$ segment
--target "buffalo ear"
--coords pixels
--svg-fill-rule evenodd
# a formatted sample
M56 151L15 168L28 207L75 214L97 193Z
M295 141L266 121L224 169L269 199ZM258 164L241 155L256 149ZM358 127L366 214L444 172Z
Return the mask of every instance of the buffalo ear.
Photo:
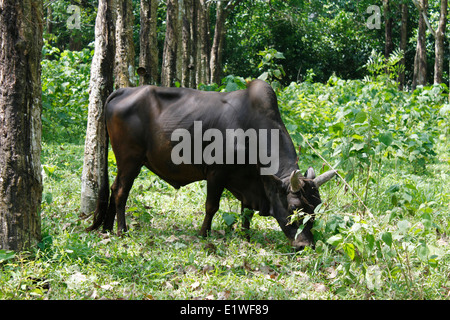
M283 181L275 175L261 175L261 179L262 179L264 184L264 188L268 191L270 190L270 192L279 192L277 191L284 188L284 186Z
M314 179L316 175L315 176L315 172L313 168L311 167L309 167L305 173L305 177L308 179Z

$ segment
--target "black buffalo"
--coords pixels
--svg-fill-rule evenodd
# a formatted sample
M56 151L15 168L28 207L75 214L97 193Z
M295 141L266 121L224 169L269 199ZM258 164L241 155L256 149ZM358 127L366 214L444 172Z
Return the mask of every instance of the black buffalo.
M253 80L246 89L227 93L201 91L185 88L165 88L153 86L120 89L111 94L106 103L106 122L108 135L117 161L117 176L111 188L111 196L109 196L109 184L106 165L105 179L102 184L92 226L88 229L93 230L102 226L105 231L112 230L116 213L118 222L118 233L126 232L125 207L130 190L143 165L176 188L201 180L207 180L206 213L200 233L204 237L210 232L213 216L218 211L220 199L225 187L241 202L242 210L248 207L243 223L244 229L248 230L254 209L261 215L274 217L294 248L299 249L313 244L312 219L307 222L301 233L297 234L299 222L290 223L289 217L296 209L312 215L316 206L321 202L318 187L333 177L336 172L330 171L316 177L313 169L309 167L304 176L300 173L294 146L280 116L276 96L270 85L260 80ZM216 135L227 136L231 129L247 135L240 142L236 136L230 145ZM182 141L180 133L190 134L190 140ZM209 158L204 156L209 145ZM212 143L218 148L211 152ZM181 141L186 148L180 151ZM268 164L267 159L273 160Z

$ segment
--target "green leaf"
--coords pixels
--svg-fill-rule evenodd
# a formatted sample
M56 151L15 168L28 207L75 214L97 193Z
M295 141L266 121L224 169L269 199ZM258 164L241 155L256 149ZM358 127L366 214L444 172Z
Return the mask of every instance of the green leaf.
M355 150L355 151L359 151L363 149L364 149L365 145L365 143L363 142L359 143L356 143L351 147L350 151Z
M274 56L275 58L280 59L285 59L285 58L282 52L276 52Z
M345 179L345 180L347 183L351 181L354 177L355 173L353 170L348 173L347 174L344 179Z
M407 234L409 229L410 224L409 221L405 220L402 220L397 223L398 228L401 234Z
M236 221L236 215L233 213L224 212L222 215L222 217L227 226L229 226L233 225Z
M364 111L362 110L358 112L355 117L354 123L363 123L367 118L367 113Z
M338 234L336 235L335 235L331 237L327 240L327 243L332 245L335 246L336 246L343 241L343 239L342 235Z
M225 90L226 92L230 92L235 91L239 89L238 85L234 82L232 81L228 81Z
M382 240L389 246L393 245L392 244L392 236L391 232L384 232L382 235Z
M417 254L419 258L420 259L424 262L427 262L428 260L428 256L430 251L425 242L421 242L421 243L417 248Z
M344 243L343 246L343 251L349 256L351 260L354 260L355 254L355 248L353 244L351 243Z
M15 253L14 251L6 250L0 250L0 263L7 260L13 259L15 257Z
M269 72L265 72L261 74L258 78L259 79L265 81L267 80L269 74L267 73Z
M338 134L343 132L344 126L345 126L343 122L339 122L334 124L329 128L331 129L329 129L331 133L336 133Z
M372 251L374 249L375 241L375 237L371 234L367 234L366 237L367 244L370 251Z
M387 131L388 132L383 133L378 136L379 141L386 145L386 146L390 146L394 140L391 132Z
M373 112L371 113L370 122L372 126L380 126L382 124L382 120L380 114L377 112Z
M282 75L281 71L277 69L275 70L273 70L273 74L276 78L281 79Z
M396 192L400 190L400 186L397 184L395 184L393 185L386 190L387 195L388 194L391 194Z

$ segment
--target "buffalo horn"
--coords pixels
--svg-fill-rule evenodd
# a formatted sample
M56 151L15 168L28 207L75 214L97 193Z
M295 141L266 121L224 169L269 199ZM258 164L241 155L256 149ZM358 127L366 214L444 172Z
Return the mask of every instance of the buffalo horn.
M313 180L317 186L318 187L319 187L325 183L330 180L335 176L336 172L335 170L330 170L320 175L314 179Z
M303 187L304 183L304 181L300 180L301 173L299 170L295 170L291 173L290 180L290 187L292 192L295 193L299 191Z

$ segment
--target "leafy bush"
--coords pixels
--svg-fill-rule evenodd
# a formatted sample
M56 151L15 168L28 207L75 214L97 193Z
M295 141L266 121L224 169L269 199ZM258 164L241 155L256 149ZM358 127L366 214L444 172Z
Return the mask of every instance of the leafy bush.
M84 141L87 119L87 113L89 98L89 93L90 65L93 55L93 49L87 48L79 52L66 50L62 52L57 48L52 47L46 42L43 48L42 75L42 93L43 113L42 117L43 131L43 137L44 141L64 142L79 142Z

